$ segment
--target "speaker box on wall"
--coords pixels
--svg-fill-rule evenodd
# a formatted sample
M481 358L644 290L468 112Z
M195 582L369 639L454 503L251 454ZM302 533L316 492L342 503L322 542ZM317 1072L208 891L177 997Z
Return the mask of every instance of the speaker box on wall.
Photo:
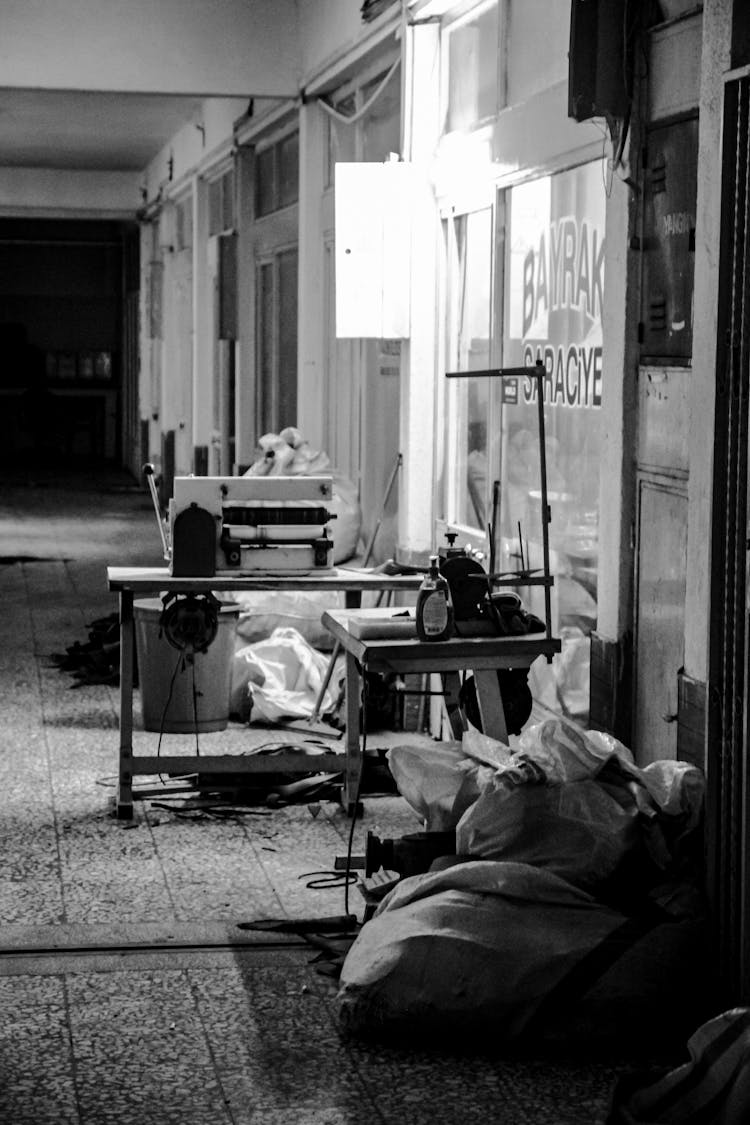
M568 115L579 122L596 117L623 117L627 110L632 69L632 48L629 32L637 5L631 0L577 0L572 0L569 51ZM626 30L626 18L630 27Z

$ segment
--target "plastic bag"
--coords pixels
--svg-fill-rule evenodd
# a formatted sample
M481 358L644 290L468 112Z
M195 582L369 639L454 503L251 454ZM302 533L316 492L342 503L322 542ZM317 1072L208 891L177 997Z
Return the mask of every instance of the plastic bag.
M526 1033L568 1049L573 1042L599 1047L605 1042L662 1044L665 1037L695 1026L696 1015L708 996L700 995L706 975L706 934L696 922L637 923L545 870L517 863L470 861L446 870L405 878L386 897L359 934L344 960L337 1000L341 1022L349 1033L382 1034L392 1043L394 1034L437 1036L442 1047L465 1043L470 1034L482 1045L509 1042Z
M336 566L356 555L360 535L362 518L356 485L348 478L330 466L330 461L326 452L313 450L295 427L288 427L279 434L267 433L258 440L261 453L246 472L246 476L299 475L326 475L332 477L332 498L328 508L335 517L331 524L331 535L333 539L333 561Z
M233 667L230 712L246 719L274 722L284 718L305 718L311 715L327 670L329 659L311 647L294 628L276 628L267 640L243 647L235 653ZM326 713L336 705L328 689L323 698L321 712Z
M545 720L530 727L520 735L517 746L517 753L533 761L543 773L546 781L555 784L595 777L613 757L626 766L634 766L631 752L614 737L599 731L586 731L559 718Z
M339 1011L344 1026L351 1031L371 1031L401 1024L447 1033L449 1042L467 1028L489 1026L497 1043L519 1035L545 996L581 957L622 923L621 915L550 873L523 864L476 861L403 880L388 894L352 945L342 968L338 997Z
M666 872L679 857L683 838L700 822L705 779L700 771L684 762L663 761L642 769L635 766L630 751L614 737L598 731L584 731L560 719L548 719L523 732L506 764L482 781L482 792L456 826L456 853L528 863L543 867L590 891L611 879L631 852L641 843L652 864Z
M734 1008L700 1026L688 1041L690 1061L660 1076L642 1074L624 1075L619 1079L614 1091L611 1112L607 1120L612 1125L709 1125L745 1125L750 1119L750 1008Z
M295 628L313 648L322 651L331 651L334 643L332 635L321 623L322 613L326 610L344 607L344 595L339 591L240 591L232 593L232 600L240 609L236 633L244 644L255 643L268 638L276 628Z
M389 768L401 795L422 819L426 830L440 832L454 829L465 810L479 797L483 775L490 774L489 769L467 758L459 742L442 742L427 747L422 745L402 745L391 748L387 753Z
M591 778L554 786L534 779L509 782L509 776L518 777L519 769L498 772L487 782L483 792L458 822L456 833L457 854L529 864L546 870L581 888L593 891L612 877L638 839L637 810L634 802L626 809Z

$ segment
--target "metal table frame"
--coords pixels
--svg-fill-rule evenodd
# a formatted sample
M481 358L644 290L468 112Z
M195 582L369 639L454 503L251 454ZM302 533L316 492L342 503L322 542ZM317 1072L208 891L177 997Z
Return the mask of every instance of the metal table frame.
M497 671L506 668L528 668L540 655L550 659L562 649L559 639L540 634L531 634L522 636L453 638L443 642L423 642L416 637L408 639L360 639L351 632L349 626L352 616L362 617L367 611L324 611L322 622L344 649L346 658L346 766L342 801L350 814L356 807L362 762L360 706L362 691L362 678L366 670L389 670L404 674L441 673L448 692L457 688L459 671L471 670L474 674L483 729L488 736L507 743L507 733Z
M344 592L347 609L359 607L364 592L416 591L421 581L422 575L391 575L341 568L318 574L282 576L217 576L202 578L172 578L167 568L107 567L108 588L119 595L120 654L120 687L119 752L115 811L118 819L133 819L133 778L138 775L195 773L199 769L204 773L277 772L310 772L309 765L301 766L299 754L280 752L271 756L224 754L133 755L133 674L135 646L134 615L133 609L135 597L149 594L260 591L276 592L286 590ZM315 756L315 772L342 772L342 755L330 753ZM344 805L349 804L349 789L344 781ZM352 774L347 765L345 778Z

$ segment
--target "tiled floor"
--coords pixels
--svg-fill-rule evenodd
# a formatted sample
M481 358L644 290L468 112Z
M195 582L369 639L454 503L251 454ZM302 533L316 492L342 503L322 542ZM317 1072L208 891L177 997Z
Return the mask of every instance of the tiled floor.
M117 689L99 685L72 690L72 679L50 664L49 654L87 636L87 623L117 608L105 585L107 564L159 564L160 547L150 499L120 476L32 478L6 474L0 494L0 788L0 1121L9 1125L99 1125L129 1122L184 1125L328 1125L521 1123L591 1125L604 1120L617 1065L593 1060L514 1059L491 1052L465 1054L353 1042L342 1037L336 1025L335 982L318 971L311 948L297 939L240 930L237 923L262 918L310 918L362 909L357 890L307 888L310 871L330 870L337 855L345 854L350 823L335 804L249 809L227 819L160 808L154 799L137 801L134 821L116 821L111 812L117 744ZM399 797L372 797L355 829L354 852L362 852L367 830L391 837L419 827L414 816ZM248 728L233 723L229 731L203 738L242 750L251 736ZM152 746L156 736L136 730L136 746Z

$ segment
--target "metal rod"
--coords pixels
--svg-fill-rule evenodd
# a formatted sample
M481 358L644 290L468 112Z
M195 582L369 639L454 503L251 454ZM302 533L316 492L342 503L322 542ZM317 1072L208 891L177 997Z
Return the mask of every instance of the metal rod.
M500 491L500 481L496 479L493 483L492 500L492 514L490 528L490 535L489 568L491 573L495 571L496 555L497 527L499 513Z
M384 493L379 516L372 533L363 558L362 566L366 567L369 563L374 546L375 540L383 520L387 504L395 481L403 460L403 455L399 452L397 456Z
M543 381L545 370L543 364L538 360L535 366L536 371L540 449L541 505L543 560L544 574L548 575L550 571L549 554L549 523L551 519L551 515L548 503L547 484L546 449L543 392ZM546 635L548 640L552 638L551 625L551 602L550 587L545 585L544 590Z
M551 517L548 501L547 486L546 451L543 393L543 382L546 372L544 365L541 360L537 360L533 367L528 366L445 372L446 378L478 378L482 377L509 378L535 378L537 383L537 395L540 453L542 539L544 575L549 577L549 524ZM545 611L547 639L552 639L551 626L551 610L550 583L545 583Z
M487 377L516 378L535 375L535 369L527 366L514 367L446 372L445 377L450 378ZM537 366L540 365L538 360Z
M146 478L151 496L155 512L163 548L163 556L167 561L171 560L171 550L167 540L154 478L154 466L150 463L146 463L143 467L143 473Z

